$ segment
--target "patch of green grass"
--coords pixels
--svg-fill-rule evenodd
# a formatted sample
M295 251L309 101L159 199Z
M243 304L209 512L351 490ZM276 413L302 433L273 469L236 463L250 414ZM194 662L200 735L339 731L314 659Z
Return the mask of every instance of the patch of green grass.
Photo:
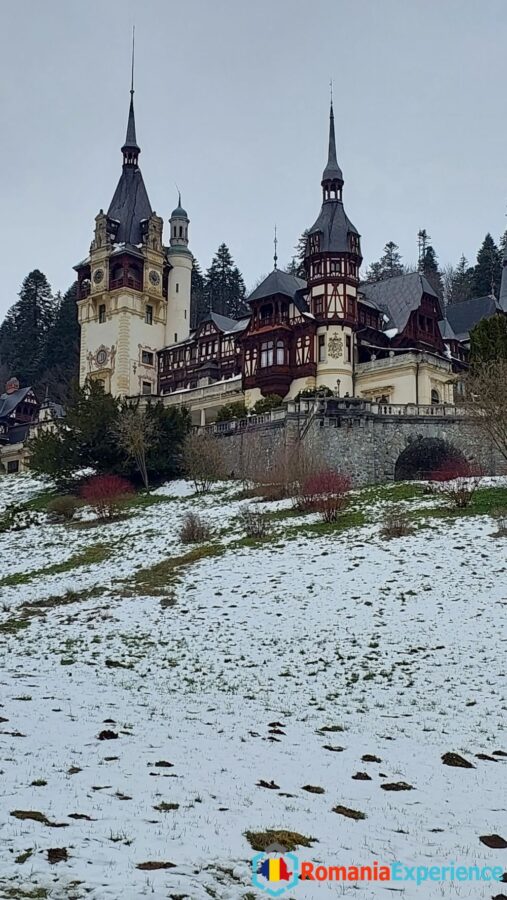
M50 897L47 889L42 887L36 887L32 889L25 889L18 887L10 887L0 884L0 888L2 891L2 897L6 900L46 900Z
M308 837L296 832L285 830L268 830L261 832L255 832L249 831L245 832L245 836L253 850L259 852L263 852L272 844L281 844L288 852L296 850L299 846L304 847L311 847L316 840L315 838Z
M7 635L13 635L22 630L28 627L29 623L29 619L27 617L23 618L16 618L12 618L7 620L0 624L0 634Z
M39 578L71 571L76 568L82 566L100 563L106 560L111 554L111 548L103 544L95 544L72 556L68 560L57 563L42 569L32 571L23 573L16 573L0 579L0 587L22 585Z
M424 486L418 483L410 482L394 482L389 484L377 485L372 485L361 490L357 498L359 503L371 504L380 501L401 502L423 497L425 494L425 490Z
M225 553L227 548L216 544L210 544L194 548L182 556L169 558L158 563L153 566L139 570L132 579L129 579L128 584L133 590L133 594L145 593L151 596L166 596L180 579L180 571L185 568L203 559L216 557Z
M360 527L366 523L367 519L365 512L359 509L350 508L339 515L338 519L332 523L318 522L291 526L284 530L283 537L295 536L299 534L307 536L317 535L316 536L336 534L354 527Z

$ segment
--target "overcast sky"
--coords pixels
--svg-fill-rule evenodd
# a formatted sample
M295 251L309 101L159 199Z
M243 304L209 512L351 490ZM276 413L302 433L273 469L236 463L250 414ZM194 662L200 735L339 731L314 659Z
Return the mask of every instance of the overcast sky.
M205 269L220 242L226 241L249 286L272 268L274 223L278 226L280 266L288 262L300 232L315 222L321 202L320 180L327 149L329 81L333 77L338 155L345 179L344 200L347 213L362 235L365 264L378 257L388 239L398 243L406 263L417 260L417 229L426 227L442 264L457 260L463 251L471 260L488 229L497 238L506 228L507 189L506 60L507 3L503 0L172 0L3 0L0 40L1 316L15 300L23 277L34 267L45 271L54 289L65 290L73 280L72 266L88 253L96 212L109 206L121 169L121 153L128 113L131 27L136 26L136 115L141 167L152 206L166 221L177 201L176 182L190 217L190 247Z

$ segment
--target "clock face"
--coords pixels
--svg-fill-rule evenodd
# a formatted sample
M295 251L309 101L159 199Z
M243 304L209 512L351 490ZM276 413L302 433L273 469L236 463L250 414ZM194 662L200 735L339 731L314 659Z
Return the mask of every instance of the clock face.
M149 274L149 278L150 282L154 285L158 285L160 281L160 277L159 273L154 270L151 270Z
M94 283L98 284L103 280L104 274L104 270L99 268L94 271L94 273L93 277Z
M96 357L96 361L98 365L103 365L106 363L107 359L107 352L105 349L101 349L97 352Z

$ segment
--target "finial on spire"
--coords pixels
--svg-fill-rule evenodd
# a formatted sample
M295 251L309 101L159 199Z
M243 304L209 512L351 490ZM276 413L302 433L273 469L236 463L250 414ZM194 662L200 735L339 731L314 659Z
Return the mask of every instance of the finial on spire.
M125 142L122 151L124 155L124 165L132 165L137 166L140 149L137 143L135 121L133 97L134 97L134 65L135 43L135 26L133 26L132 37L131 75L130 102L127 129Z
M132 47L131 70L131 97L133 97L134 91L134 73L135 51L135 25L133 25L132 32Z
M275 223L274 230L274 270L277 270L277 263L278 259L277 250L278 241L277 236L277 227Z
M330 97L331 111L333 108L333 80L331 77L330 81L329 86L330 84Z

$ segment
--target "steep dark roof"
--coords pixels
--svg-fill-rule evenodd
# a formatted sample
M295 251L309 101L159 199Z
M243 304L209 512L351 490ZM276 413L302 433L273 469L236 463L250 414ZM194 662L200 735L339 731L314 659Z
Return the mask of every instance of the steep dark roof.
M10 416L18 406L32 390L29 386L25 388L21 388L11 393L3 393L0 397L0 419Z
M240 319L235 319L216 313L212 311L209 317L220 331L224 333L231 333L241 331L245 328L249 320L247 316Z
M329 139L328 160L322 176L322 182L327 181L336 180L343 181L343 177L341 169L337 161L335 134L333 105L331 101L330 111L329 132Z
M358 231L348 218L345 212L342 202L337 200L328 200L323 202L318 218L309 231L310 234L318 232L322 234L320 245L320 252L346 252L350 251L348 236L352 233L359 236Z
M152 210L140 169L136 166L124 166L122 173L109 208L107 215L111 218L119 221L119 227L114 240L119 243L127 243L139 245L142 241L141 221L150 217Z
M128 120L125 143L122 148L122 152L127 149L140 150L136 138L135 117L134 113L133 96L134 91L131 89L131 96Z
M282 294L293 300L296 292L306 287L306 281L291 274L279 269L274 269L248 297L250 303L256 301L278 294Z
M400 333L404 329L412 312L420 306L423 294L429 295L436 300L438 309L442 316L439 298L425 277L417 272L398 276L378 282L365 283L360 286L360 292L369 300L374 302L376 306L387 314L389 318L389 327L395 327Z
M449 305L446 312L448 320L454 332L460 340L465 340L474 326L479 323L482 319L489 318L501 310L498 301L493 296L484 296L463 301Z

